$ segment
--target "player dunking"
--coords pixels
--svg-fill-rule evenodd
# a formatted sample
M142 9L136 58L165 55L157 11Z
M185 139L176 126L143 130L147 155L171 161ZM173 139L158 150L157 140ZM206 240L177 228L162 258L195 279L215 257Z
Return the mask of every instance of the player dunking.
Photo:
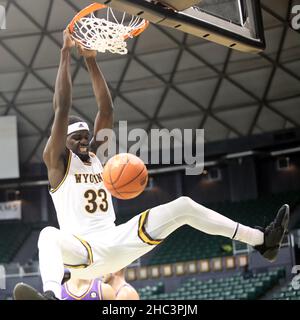
M75 44L67 31L65 31L54 95L54 120L50 137L44 151L44 160L48 170L48 177L51 188L50 192L56 209L60 229L47 227L41 231L38 242L40 270L43 283L43 294L24 284L19 284L15 287L14 294L16 299L61 299L61 283L64 273L64 265L72 270L72 274L81 279L93 279L105 274L116 272L151 250L179 227L187 224L194 228L211 235L220 235L246 243L254 247L269 261L275 261L289 220L289 205L283 205L279 210L274 220L265 230L248 227L233 221L195 202L187 197L181 197L169 203L158 206L136 216L123 225L115 226L115 215L111 197L102 182L101 174L103 166L95 154L101 143L92 138L90 142L90 132L87 123L75 117L68 117L72 102L72 88L70 72L70 50ZM81 53L84 57L91 79L98 107L94 125L93 136L97 135L98 131L104 128L113 128L113 107L110 93L104 78L95 60L96 52L81 49Z

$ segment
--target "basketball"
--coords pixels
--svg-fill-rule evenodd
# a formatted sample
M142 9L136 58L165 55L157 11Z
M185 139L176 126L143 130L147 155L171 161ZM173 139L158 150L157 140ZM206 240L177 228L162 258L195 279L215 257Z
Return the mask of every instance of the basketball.
M147 184L148 178L148 172L146 167L143 161L135 155L127 153L123 153L114 156L108 160L104 168L103 175L102 173L104 184L105 186L112 195L117 198L125 200L134 198L143 192Z

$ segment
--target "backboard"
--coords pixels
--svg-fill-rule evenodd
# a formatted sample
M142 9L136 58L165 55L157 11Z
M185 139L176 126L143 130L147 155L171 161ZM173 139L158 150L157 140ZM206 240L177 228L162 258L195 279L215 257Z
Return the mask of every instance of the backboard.
M265 45L264 32L260 0L204 0L200 1L190 0L163 0L159 1L147 0L100 0L99 2L120 10L125 11L133 15L140 16L156 24L176 29L193 35L240 51L257 53L265 49Z

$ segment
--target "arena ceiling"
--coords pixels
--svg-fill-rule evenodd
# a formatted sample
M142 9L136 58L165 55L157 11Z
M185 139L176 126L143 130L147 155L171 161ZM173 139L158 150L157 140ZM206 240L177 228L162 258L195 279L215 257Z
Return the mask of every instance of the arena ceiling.
M300 33L290 29L291 7L299 1L281 0L283 1L262 0L267 49L259 55L240 53L189 35L173 30L153 25L141 36L129 41L129 54L125 56L106 54L98 54L98 60L111 89L114 100L116 125L119 120L127 120L130 128L136 127L148 130L152 128L204 128L206 142L215 141L251 135L300 126ZM92 1L85 0L10 0L0 2L6 5L7 19L7 29L0 32L0 116L17 115L20 157L21 163L41 162L41 155L53 120L52 101L62 39L62 31L77 11ZM96 110L96 106L89 78L82 62L75 52L72 56L73 102L73 114L77 114L84 118L92 125Z

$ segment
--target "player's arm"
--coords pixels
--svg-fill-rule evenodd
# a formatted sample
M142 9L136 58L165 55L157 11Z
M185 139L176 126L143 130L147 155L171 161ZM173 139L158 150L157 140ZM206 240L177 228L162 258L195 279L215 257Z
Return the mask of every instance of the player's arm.
M72 103L72 86L70 70L70 62L71 58L70 49L74 46L74 42L71 38L68 31L64 30L64 43L61 50L59 66L55 85L55 89L53 101L54 115L54 119L51 131L51 135L47 143L43 153L43 158L48 169L48 176L51 187L54 188L59 184L65 172L65 161L67 153L66 144L69 111Z
M96 51L90 51L79 48L79 52L85 57L87 67L92 83L94 93L98 107L98 111L95 119L94 128L94 136L90 144L90 150L95 153L99 146L105 141L97 141L96 137L98 132L102 129L112 129L113 125L113 104L111 94L105 79L96 61Z
M102 285L103 295L103 300L114 300L116 299L116 295L115 290L109 285L104 283L100 284Z
M126 286L127 287L123 287L118 294L116 298L116 300L140 300L140 298L138 294L135 290L131 288Z

